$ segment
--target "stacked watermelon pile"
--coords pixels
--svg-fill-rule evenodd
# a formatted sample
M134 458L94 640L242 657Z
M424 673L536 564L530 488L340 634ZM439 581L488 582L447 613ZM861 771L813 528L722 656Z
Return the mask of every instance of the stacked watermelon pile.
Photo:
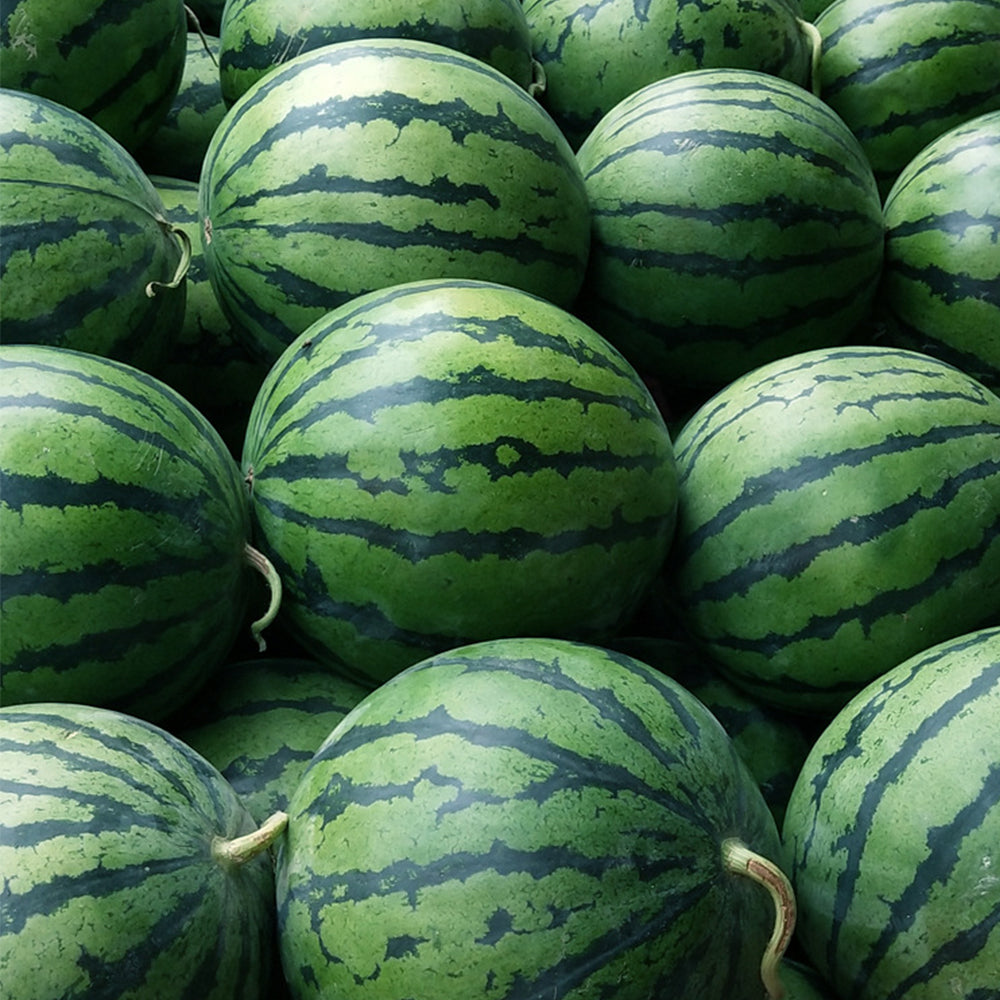
M1000 0L665 0L293 3L289 0L15 0L0 12L0 979L17 1000L327 997L386 1000L696 997L718 1000L999 1000L1000 990L1000 238Z

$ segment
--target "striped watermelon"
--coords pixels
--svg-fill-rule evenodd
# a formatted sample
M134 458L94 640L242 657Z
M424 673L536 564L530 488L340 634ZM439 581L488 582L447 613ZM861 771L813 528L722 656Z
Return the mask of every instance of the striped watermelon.
M574 300L582 280L591 237L586 195L572 151L550 117L519 85L483 62L442 46L410 39L350 40L300 55L261 79L232 107L215 135L203 168L201 200L207 268L224 307L260 354L272 362L290 341L329 310L362 293L409 280L454 276L496 281L539 294L564 307Z
M0 87L29 92L74 109L97 124L133 153L151 136L167 114L182 79L186 50L187 20L183 0L133 0L125 5L118 0L14 0L4 3L0 17Z
M102 129L78 113L44 98L9 90L0 90L0 216L3 220L3 251L0 255L0 319L5 343L42 343L113 357L147 370L154 370L166 358L185 309L184 278L190 246L165 217L163 202L133 157Z
M886 257L879 302L890 342L936 355L969 372L995 391L1000 389L1000 110L975 118L948 131L919 152L903 170L885 201Z
M188 747L158 727L114 711L64 703L41 703L0 709L0 869L4 874L0 898L0 979L5 997L18 1000L90 1000L133 997L154 1000L248 1000L268 996L261 987L273 962L273 866L265 850L284 826L281 813L260 830L220 773Z
M406 283L364 295L332 312L304 332L271 368L251 413L242 464L251 486L255 544L272 560L283 580L282 616L290 633L310 654L370 685L435 652L465 642L511 635L556 635L588 639L606 636L624 624L661 568L670 543L675 515L675 472L670 435L647 389L622 356L579 319L542 298L492 282L454 279Z
M342 678L313 660L284 657L232 661L216 671L193 705L181 712L168 728L217 768L241 797L253 817L262 823L275 812L287 810L289 800L311 757L333 729L369 690Z
M966 374L932 357L886 346L857 346L803 353L766 365L729 385L692 416L676 438L680 486L673 581L685 622L729 676L764 701L794 709L832 714L870 681L920 649L995 620L1000 608L1000 398Z
M296 56L328 44L351 40L397 37L411 38L439 44L465 53L495 67L527 90L535 83L531 36L521 0L480 0L474 5L457 4L450 0L326 0L305 6L292 0L232 0L226 6L220 27L221 51L219 74L223 94L230 105L267 72Z
M1000 877L996 871L1000 822L1000 627L975 631L935 645L902 662L867 687L833 719L816 742L793 790L784 827L784 840L799 905L798 942L843 1000L917 1000L952 997L968 1000L994 1000L1000 989Z
M772 974L795 912L786 881L773 862L779 847L775 824L754 783L718 722L692 695L660 673L627 656L564 641L525 638L473 644L424 660L372 692L349 714L318 750L291 798L287 835L279 845L276 876L281 959L294 998L468 1000L472 997L549 998L703 997L756 1000L781 993ZM757 873L785 906L778 921L770 894L747 874Z
M639 371L659 377L670 390L696 389L699 397L759 365L793 353L843 342L868 318L883 264L883 223L876 183L857 141L836 115L813 94L786 80L756 71L725 68L681 73L642 88L607 113L577 152L593 217L593 243L584 296L576 308L589 323L621 349Z
M118 362L64 349L30 345L6 345L0 348L0 661L0 689L4 705L59 700L112 706L148 718L161 718L192 696L231 647L247 609L249 522L246 489L235 461L213 428L188 402L153 377Z
M190 31L187 36L186 58L180 86L167 114L161 124L138 150L136 156L146 173L198 181L209 144L228 107L223 100L219 74L220 42L218 37Z
M199 190L195 181L152 174L151 179L163 203L165 215L171 224L185 231L192 243L192 255L186 278L186 306L183 324L178 329L172 351L157 373L161 379L181 394L211 422L236 458L240 455L250 410L269 367L250 353L223 311L208 276L200 241Z
M823 40L818 74L820 95L843 119L858 138L874 170L883 198L901 169L929 142L949 129L973 117L1000 108L1000 0L879 0L834 0L814 20Z
M524 6L533 42L533 52L545 74L545 86L540 98L574 147L578 147L604 114L629 95L651 82L686 71L720 67L738 67L771 73L805 87L811 86L814 50L819 48L819 37L810 24L799 17L796 0L759 0L751 4L741 0L711 0L694 4L681 0L638 4L631 0L605 0L597 5L587 0L527 0Z

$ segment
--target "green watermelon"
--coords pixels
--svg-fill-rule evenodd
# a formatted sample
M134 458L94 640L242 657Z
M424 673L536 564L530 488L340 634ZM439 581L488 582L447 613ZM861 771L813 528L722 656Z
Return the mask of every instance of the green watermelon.
M790 797L784 828L785 850L799 905L798 942L841 1000L919 1000L950 997L990 1000L998 995L1000 963L1000 878L996 870L1000 828L1000 628L992 626L927 647L874 680L835 716L815 743Z
M282 829L286 817L279 813L258 829L234 791L209 763L161 728L115 711L65 703L38 703L0 709L0 865L0 975L4 996L21 1000L83 1000L141 998L160 1000L252 1000L271 996L262 988L274 957L273 865L265 850Z
M148 174L186 179L197 182L209 144L227 109L222 94L219 73L220 39L200 32L188 32L183 76L179 89L164 120L137 152L137 159Z
M289 799L312 756L333 729L369 690L343 678L313 660L289 657L237 660L218 668L192 705L181 711L167 728L213 764L236 790L254 818L262 823L275 812L287 810Z
M0 11L0 87L27 92L64 105L92 120L133 153L150 137L168 113L181 82L186 54L187 19L183 0L35 0L9 0Z
M835 348L789 356L745 375L708 400L687 422L675 439L679 479L678 530L673 549L672 588L686 625L730 678L764 701L798 711L832 714L869 682L922 648L995 621L1000 605L1000 399L975 379L934 357L882 345Z
M190 250L189 241L167 220L162 200L131 154L102 129L77 112L44 98L11 90L0 90L0 216L3 220L3 252L0 256L0 319L4 342L47 344L111 357L153 372L168 355L185 310L185 276Z
M532 40L521 0L481 0L474 4L457 4L450 0L320 0L305 7L294 0L230 0L224 11L220 29L221 51L219 75L224 98L230 105L265 74L296 56L329 44L356 39L411 38L442 45L466 53L494 67L528 90L536 83L532 54Z
M232 646L248 608L249 517L245 484L233 457L209 423L186 400L147 373L111 360L59 348L29 345L4 345L0 350L0 664L0 694L5 705L51 700L106 705L148 718L161 719L194 694Z
M1000 111L994 111L955 127L930 143L907 164L887 196L884 208L886 231L886 255L878 305L890 342L938 356L967 371L995 391L1000 389Z
M573 301L582 282L590 243L590 222L582 179L567 141L536 100L501 72L466 54L428 42L399 38L339 42L294 58L254 84L228 112L208 151L200 185L207 269L224 308L258 353L270 363L306 327L356 295L409 280L452 277L497 281L541 295L564 307Z
M186 305L183 323L178 330L172 350L158 371L158 376L182 395L210 421L236 458L241 454L250 409L270 366L251 354L222 309L208 275L200 240L199 189L195 181L152 174L151 179L163 203L165 214L171 224L184 231L192 242L192 255L186 278Z
M775 860L779 846L775 824L754 782L718 721L689 692L654 669L625 655L566 641L525 638L473 644L431 657L379 687L354 708L319 748L292 796L287 831L277 850L276 891L282 964L294 999L336 997L340 1000L491 997L642 1000L671 996L758 1000L781 995L774 973L794 918L794 902Z
M681 72L718 67L735 67L771 73L810 88L815 53L820 41L814 27L800 17L796 0L704 0L698 3L675 0L639 3L629 0L607 0L596 5L588 0L529 0L524 5L533 43L533 52L545 75L545 87L539 98L576 149L603 116L619 102L646 85Z
M973 117L1000 108L1000 1L986 0L834 0L816 17L815 26L823 39L818 76L820 94L858 138L874 170L883 198L899 173L922 148L945 131Z
M537 634L593 639L614 633L633 614L664 562L674 527L676 475L669 433L647 388L618 352L576 317L538 296L493 282L455 279L406 283L369 293L327 314L290 345L268 373L250 417L242 464L250 489L255 543L272 561L283 581L282 618L288 631L312 656L370 686L435 652L474 640Z
M624 353L639 371L662 380L668 399L683 391L703 397L755 367L792 353L841 343L868 319L882 269L884 224L873 174L854 136L824 102L794 83L757 71L725 68L684 72L648 85L619 103L601 119L577 153L593 218L593 241L584 293L574 309Z

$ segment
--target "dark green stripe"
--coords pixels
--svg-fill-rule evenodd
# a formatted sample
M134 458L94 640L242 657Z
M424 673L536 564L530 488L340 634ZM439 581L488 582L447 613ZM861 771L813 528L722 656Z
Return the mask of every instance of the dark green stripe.
M606 449L598 450L585 445L571 452L544 452L531 442L503 435L491 441L429 451L399 450L398 458L403 467L402 475L392 478L363 476L351 467L352 454L290 455L267 464L264 474L266 481L282 480L286 482L323 481L353 482L358 488L373 495L385 492L408 495L417 484L433 493L458 494L461 488L447 483L448 472L473 467L485 469L491 482L510 477L551 471L566 479L574 472L584 470L594 473L643 470L652 473L662 471L664 464L664 454L647 452L636 455L622 455ZM496 458L497 449L509 446L517 452L518 459L502 465Z

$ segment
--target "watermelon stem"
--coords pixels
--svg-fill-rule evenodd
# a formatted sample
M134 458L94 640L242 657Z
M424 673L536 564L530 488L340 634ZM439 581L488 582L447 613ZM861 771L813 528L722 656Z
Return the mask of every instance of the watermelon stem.
M813 23L801 18L796 18L801 31L807 36L811 49L810 86L814 95L819 96L821 87L820 82L820 63L822 51L822 35Z
M156 297L157 290L163 288L174 289L178 288L187 275L192 257L192 246L190 238L186 232L178 226L169 224L164 219L159 219L160 223L171 233L178 238L181 246L181 256L173 278L168 282L150 281L145 288L146 295L150 298Z
M792 885L785 874L772 862L751 850L739 840L731 838L724 841L722 845L723 865L727 871L749 878L766 889L771 896L775 906L775 923L761 962L760 973L769 1000L781 1000L785 992L780 976L780 963L793 933L796 917L796 907Z
M271 815L255 830L245 835L227 840L221 837L214 838L212 845L212 854L214 859L226 868L239 867L271 847L287 826L288 816L286 812L278 811Z
M263 576L267 584L270 595L270 600L268 608L262 616L251 623L251 632L258 646L259 652L264 652L266 648L266 643L262 635L263 631L273 622L277 615L280 607L282 596L282 584L281 579L272 562L259 550L247 543L243 546L246 563Z
M543 65L539 60L532 58L531 66L532 72L532 80L528 86L527 91L529 95L538 99L545 92L547 83L546 73Z

